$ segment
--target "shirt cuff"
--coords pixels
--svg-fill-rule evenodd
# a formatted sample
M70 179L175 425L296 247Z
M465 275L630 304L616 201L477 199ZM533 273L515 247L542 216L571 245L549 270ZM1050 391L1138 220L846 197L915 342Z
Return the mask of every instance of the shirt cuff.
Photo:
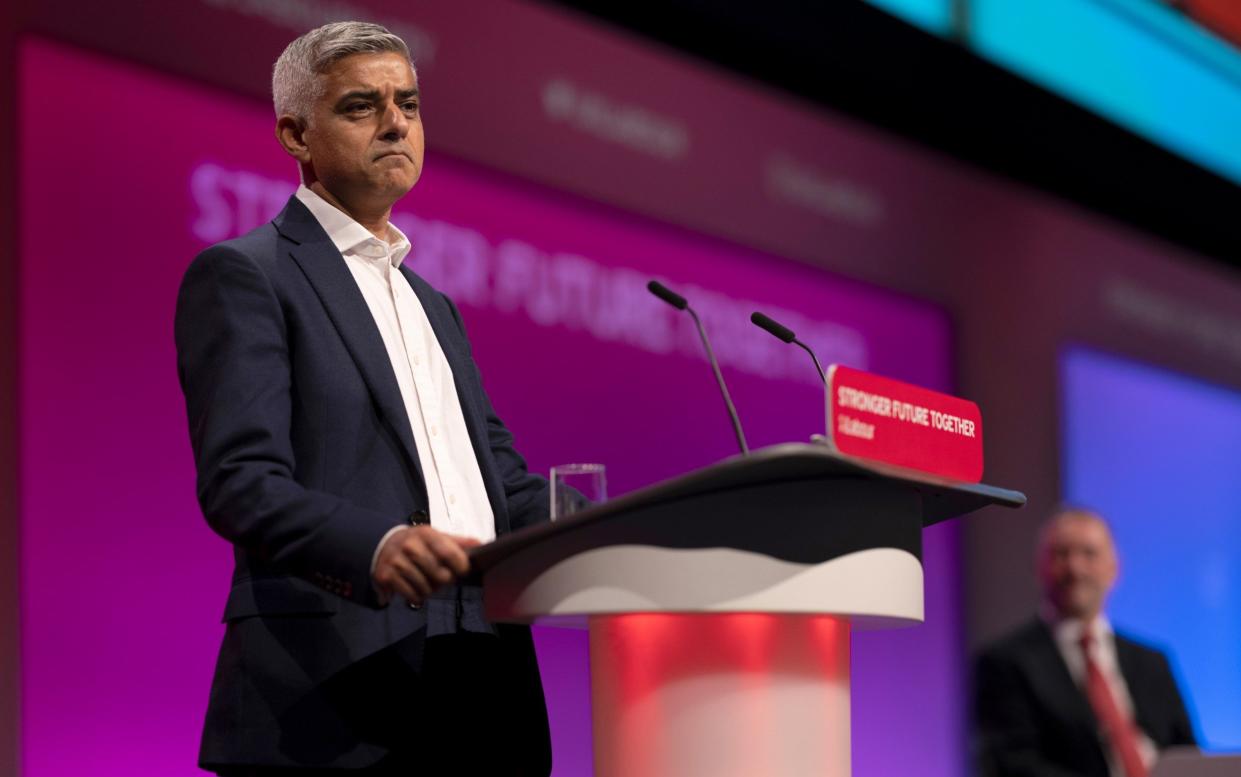
M388 540L396 533L402 529L407 528L405 525L398 525L393 527L382 536L373 553L370 567L371 583L373 587L378 595L381 606L387 606L390 598L386 593L378 588L374 582L374 575L380 553Z
M370 565L370 573L373 578L375 572L379 556L383 547L392 536L399 531L408 527L404 525L397 525L392 528L383 535L376 547L373 553Z

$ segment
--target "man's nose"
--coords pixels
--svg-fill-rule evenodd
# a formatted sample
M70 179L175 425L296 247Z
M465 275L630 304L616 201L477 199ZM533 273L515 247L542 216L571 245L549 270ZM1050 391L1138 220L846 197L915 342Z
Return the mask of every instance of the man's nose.
M408 134L410 122L398 104L388 103L381 117L381 136L386 140L395 141L404 139Z
M1084 555L1078 554L1072 554L1068 557L1066 566L1068 571L1073 577L1078 578L1082 577L1088 569L1088 560Z

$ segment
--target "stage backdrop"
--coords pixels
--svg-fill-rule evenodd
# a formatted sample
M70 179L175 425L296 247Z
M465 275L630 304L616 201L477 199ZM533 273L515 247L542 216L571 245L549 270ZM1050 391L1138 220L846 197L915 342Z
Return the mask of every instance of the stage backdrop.
M230 548L207 529L198 512L184 410L176 379L171 327L176 288L187 263L206 245L244 232L274 215L294 188L295 169L273 140L269 106L32 38L20 56L22 701L24 777L192 775L229 577ZM942 390L951 389L950 330L946 316L933 307L779 259L542 188L437 154L434 99L425 108L430 151L422 182L393 215L415 244L409 263L459 302L489 391L535 471L567 461L604 461L616 494L734 454L731 431L689 320L646 295L645 281L654 276L689 295L709 326L752 446L803 439L824 429L822 389L806 356L749 325L749 312L759 308L796 329L823 357ZM926 534L927 622L920 628L855 637L854 755L858 774L957 775L962 769L963 718L955 529L945 525ZM539 629L536 635L552 720L557 775L590 773L587 655L583 632Z

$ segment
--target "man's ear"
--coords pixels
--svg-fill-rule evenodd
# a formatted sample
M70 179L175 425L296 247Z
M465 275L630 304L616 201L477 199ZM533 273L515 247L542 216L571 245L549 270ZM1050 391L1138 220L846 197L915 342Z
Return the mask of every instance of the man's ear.
M305 141L304 134L306 130L304 122L288 114L280 117L276 123L275 134L278 141L287 153L300 163L304 164L309 163L311 157L309 148Z

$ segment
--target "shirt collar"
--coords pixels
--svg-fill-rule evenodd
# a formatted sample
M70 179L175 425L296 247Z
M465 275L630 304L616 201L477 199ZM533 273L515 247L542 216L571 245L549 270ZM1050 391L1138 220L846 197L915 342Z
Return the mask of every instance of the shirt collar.
M383 242L350 216L328 202L302 183L294 194L311 212L341 254L356 253L367 244L383 249L394 267L398 268L411 249L411 244L405 234L393 224L389 223L390 240L386 248Z
M1042 613L1045 621L1052 632L1057 643L1063 645L1079 645L1083 635L1088 631L1097 645L1106 640L1110 641L1113 635L1113 628L1106 615L1100 614L1086 624L1079 619L1071 618L1059 619L1047 609Z

